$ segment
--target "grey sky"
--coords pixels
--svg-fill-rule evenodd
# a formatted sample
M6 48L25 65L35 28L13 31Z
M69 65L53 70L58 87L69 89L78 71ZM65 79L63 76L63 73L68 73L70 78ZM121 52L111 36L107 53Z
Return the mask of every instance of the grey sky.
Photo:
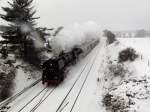
M150 29L150 8L149 3L150 5L150 0L34 0L37 11L37 15L41 17L39 20L40 25L45 26L51 27L55 27L63 25L64 26L69 25L73 23L78 22L94 21L99 24L102 28L102 29L107 28L113 30L128 30L144 28L146 29ZM1 1L5 1L7 0L3 0Z

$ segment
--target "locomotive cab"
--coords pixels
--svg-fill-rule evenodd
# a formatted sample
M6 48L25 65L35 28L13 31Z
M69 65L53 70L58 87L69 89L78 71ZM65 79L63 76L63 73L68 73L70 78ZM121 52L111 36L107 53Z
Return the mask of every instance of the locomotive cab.
M43 63L42 69L43 68L42 82L44 85L45 82L53 84L56 84L63 80L63 76L61 71L59 70L62 69L64 67L62 60L60 60L56 58L51 58L53 59L50 59Z
M49 82L53 80L55 78L56 72L57 70L58 72L57 63L55 59L51 59L47 60L47 61L43 63L42 67L43 69L42 81L43 85L45 82Z

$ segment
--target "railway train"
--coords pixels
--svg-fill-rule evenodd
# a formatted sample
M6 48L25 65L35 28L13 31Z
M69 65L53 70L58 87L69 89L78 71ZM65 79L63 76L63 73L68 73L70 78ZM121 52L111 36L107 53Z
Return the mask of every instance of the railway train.
M58 55L60 56L55 56L44 62L42 65L43 72L42 77L42 83L45 84L43 83L54 84L58 84L63 81L65 77L64 73L67 67L71 65L71 64L75 64L79 58L84 57L99 43L99 39L95 39L89 42L86 42L83 44L79 46L74 47L70 52L63 52Z

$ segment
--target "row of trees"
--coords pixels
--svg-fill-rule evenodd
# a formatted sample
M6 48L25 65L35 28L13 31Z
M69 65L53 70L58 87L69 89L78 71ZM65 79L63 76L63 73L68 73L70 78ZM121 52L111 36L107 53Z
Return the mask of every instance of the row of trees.
M119 37L131 37L129 38L136 37L150 37L150 31L148 30L142 29L138 29L140 30L130 31L119 31L115 32L116 36Z
M115 40L116 42L116 38L115 34L108 30L104 30L103 33L104 31L104 36L107 37L107 43L110 44L112 44Z
M150 37L150 31L146 31L145 29L139 29L141 30L137 30L135 34L135 37Z

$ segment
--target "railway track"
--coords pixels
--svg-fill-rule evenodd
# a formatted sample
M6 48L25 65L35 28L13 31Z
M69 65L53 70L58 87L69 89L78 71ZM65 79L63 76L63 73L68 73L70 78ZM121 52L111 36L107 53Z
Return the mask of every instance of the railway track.
M77 78L73 85L72 86L69 90L65 97L64 98L60 105L56 111L57 112L58 112L61 107L70 93L73 89L75 85L81 76L83 72L86 68L88 64L88 62L84 67L80 74ZM66 105L63 107L64 108ZM69 103L68 101L67 103Z
M44 95L44 99L40 101L36 104L37 105L33 107L29 112L33 112L45 101L47 97L49 97L52 93L57 87L55 87L50 93L45 96ZM86 63L86 64L81 71L81 73L80 73L71 87L69 91L71 92L71 91L81 76L83 72L86 68L89 63L90 62ZM20 112L19 110L18 112Z
M36 102L36 105L32 107L32 109L28 112L34 112L46 99L48 97L52 94L57 87L58 86L55 87L51 89L50 89L46 87L44 88L40 91L30 100L22 107L16 112L21 112L25 110L23 109L26 109L28 105L30 105L35 99L36 101L38 96L40 96L43 92L44 94L39 98L38 99L39 100L37 104ZM38 83L33 83L31 87L31 84L28 88L27 86L28 89L26 89L20 92L11 98L10 99L12 100L9 100L3 103L5 104L5 105L14 101L15 99L28 90L32 87L34 87L32 86L37 84ZM81 76L83 71L84 71L87 66L89 63L90 62L86 63L86 64L82 70L80 74L75 81L72 87L71 87L73 90L73 87L77 82ZM7 111L10 112L11 112L11 108L10 110ZM39 83L41 80L40 78L40 80Z
M11 109L11 108L6 112L23 112L21 111L26 112L26 110L29 106L29 109L32 104L32 109L29 111L34 111L39 105L40 107L40 103L41 105L47 97L56 89L54 88L58 88L56 87L51 88L47 87L44 87L43 89L38 92L31 98L29 98L31 99L27 101L24 105L19 107L18 109L13 109L15 108Z
M91 70L94 64L96 59L99 52L100 51L98 51L95 56L93 60L92 59L92 63L83 81L79 90L79 92L77 92L77 95L73 103L69 112L72 112L75 105L78 99L85 84ZM70 97L68 96L72 94L71 93L75 85L76 84L74 84L71 89L70 89L66 95L57 109L56 112L64 112L62 111L66 108L70 101L68 101L70 100L66 98ZM80 78L83 72L86 68L86 66L81 73L80 76Z
M44 91L47 89L46 87L39 92L28 102L17 112L20 112L26 107L36 98Z
M23 110L27 108L27 106L29 106L35 99L36 101L38 96L39 97L43 92L44 94L39 98L38 99L39 101L35 104L37 105L34 105L30 111L27 112L34 112L46 99L47 98L52 94L57 87L57 86L53 88L44 87L46 88L44 88L40 91L30 100L22 107L16 112L20 112L25 111ZM88 64L87 62L86 64L82 70L80 74L77 78L73 85L74 86L81 76L83 71L84 71ZM11 110L8 110L8 112L11 112ZM18 98L20 96L19 94ZM71 88L73 88L72 86Z
M46 100L54 91L57 87L53 88L52 91L51 89L49 93L49 90L45 92L45 94L41 97L40 101L28 112L33 112ZM47 93L49 94L46 94Z
M57 87L60 87L58 86L56 87L50 88L44 87L46 88L44 88L40 91L32 98L27 102L17 111L14 112L32 112L36 111L45 100L53 93L54 93L55 90L56 92ZM63 100L60 101L61 103L58 107L56 111L57 112L62 112L64 109L69 103L69 101L66 102L67 99L71 92L74 88L75 86L84 74L83 73L86 69L89 64L90 66L90 70L89 68L88 72L82 80L83 83L79 85L83 85L80 88L79 92L77 92L77 96L73 104L70 112L73 110L74 106L78 99L86 81L91 70L98 53L97 53L95 57L94 55L94 60L92 57L92 60L90 61L87 62L83 67L80 72L80 73L75 80L73 84L70 88L66 95L65 95ZM7 112L12 112L11 110ZM90 63L92 61L91 65ZM37 102L35 103L32 102Z
M0 104L0 109L3 108L3 107L17 99L17 98L30 89L40 82L42 79L40 77L40 79L36 81L27 87L25 88L21 91L13 96L8 98L4 101L1 103Z
M72 112L75 105L79 97L84 86L86 82L92 68L96 59L99 52L96 54L96 55L92 64L89 71L88 72L85 79L83 83L77 96L74 103L73 104L71 108L70 112Z

